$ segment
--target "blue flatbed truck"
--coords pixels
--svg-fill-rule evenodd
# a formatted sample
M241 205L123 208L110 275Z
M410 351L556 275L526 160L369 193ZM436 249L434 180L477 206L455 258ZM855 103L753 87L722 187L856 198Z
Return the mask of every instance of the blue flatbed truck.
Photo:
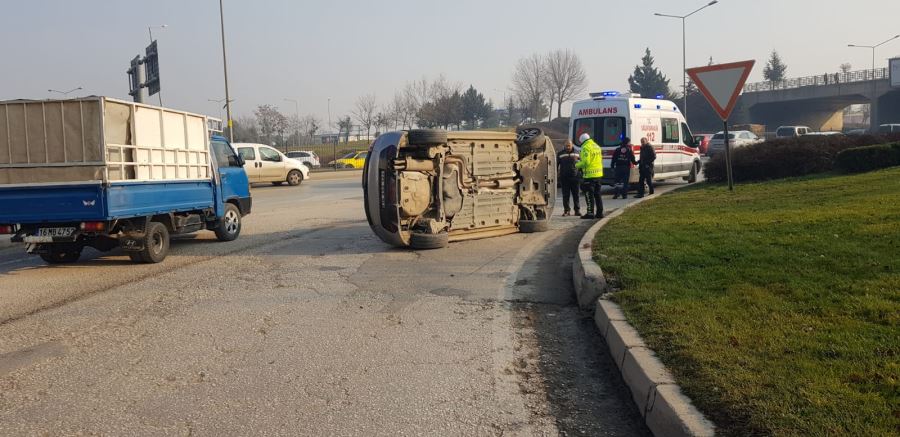
M154 263L163 261L169 250L170 236L212 229L219 241L232 241L240 235L243 217L251 212L252 201L242 159L225 139L215 133L221 122L201 115L102 97L89 97L69 100L19 100L0 102L0 234L11 234L11 241L24 244L28 253L36 254L49 264L77 262L85 246L106 252L121 246L133 262Z

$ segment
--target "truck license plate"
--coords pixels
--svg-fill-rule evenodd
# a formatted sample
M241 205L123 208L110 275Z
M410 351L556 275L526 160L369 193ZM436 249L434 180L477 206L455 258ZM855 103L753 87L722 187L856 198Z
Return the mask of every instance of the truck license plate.
M69 237L73 235L75 231L75 227L57 227L53 228L39 228L37 234L38 237Z

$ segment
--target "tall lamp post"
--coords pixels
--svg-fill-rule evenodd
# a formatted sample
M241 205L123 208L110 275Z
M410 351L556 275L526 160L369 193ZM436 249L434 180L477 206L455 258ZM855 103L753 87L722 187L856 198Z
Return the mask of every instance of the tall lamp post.
M686 15L681 16L657 13L654 14L655 16L680 19L682 21L683 51L683 113L686 119L688 113L687 102L687 89L686 84L687 80L686 65L686 19L706 8L714 5L718 3L718 0L714 0Z
M67 98L69 94L75 91L81 90L84 88L80 86L79 87L66 91L61 91L52 89L48 89L48 92L58 93L63 95L65 99L66 98Z
M284 98L284 101L292 102L295 104L296 118L297 116L296 136L294 144L297 148L299 145L299 139L300 135L299 128L300 117L299 110L299 100L295 99L288 98Z
M153 42L152 29L164 29L168 27L167 23L161 25L154 25L148 26L148 31L150 39L150 43L152 44ZM162 106L161 90L157 92L158 97L160 106Z
M231 108L231 102L229 90L227 66L226 47L224 25L223 0L219 0L220 12L220 24L222 44L223 64L225 91L225 98L226 114L227 120L226 125L229 131L229 141L234 142Z
M877 85L875 79L875 66L876 60L875 53L877 48L894 40L900 38L900 33L876 45L866 45L848 44L848 47L855 48L864 48L872 50L872 73L873 91L870 100L870 107L869 111L870 123L870 130L875 130L877 126L873 116L875 115L874 112L877 89Z

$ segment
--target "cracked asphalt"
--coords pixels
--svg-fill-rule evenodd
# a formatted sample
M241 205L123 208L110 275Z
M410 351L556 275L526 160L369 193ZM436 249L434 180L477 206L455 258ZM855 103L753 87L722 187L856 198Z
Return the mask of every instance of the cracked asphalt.
M79 264L51 267L8 246L0 246L0 435L646 435L647 431L588 314L578 311L571 282L572 255L589 223L573 218L555 218L550 232L455 243L445 250L416 252L391 248L373 236L365 220L358 175L310 180L299 187L254 187L254 213L246 218L240 240L219 244L208 231L173 243L169 258L159 265L133 265L122 252L88 253ZM607 211L622 205L622 201L607 201Z

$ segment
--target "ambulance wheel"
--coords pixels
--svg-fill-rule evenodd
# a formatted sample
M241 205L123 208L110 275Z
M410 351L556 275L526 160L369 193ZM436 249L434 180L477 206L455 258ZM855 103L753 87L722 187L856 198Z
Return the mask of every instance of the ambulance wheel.
M530 128L524 128L517 130L516 135L517 135L516 142L521 152L541 152L545 148L546 138L542 129L532 127Z
M168 230L164 224L156 221L149 223L145 231L143 239L143 249L137 253L143 263L158 263L163 261L166 257L168 253L170 245L170 238Z
M419 145L428 146L446 144L447 142L447 132L443 130L429 129L414 129L407 132L407 140L410 145Z
M47 264L65 264L77 262L81 254L81 250L69 250L65 251L57 249L45 254L40 254L40 256Z
M410 247L417 250L426 250L443 248L449 245L449 236L447 232L441 232L437 234L419 233L415 232L410 235Z
M698 162L694 162L694 163L691 170L689 174L685 179L688 183L694 183L697 181L697 177L699 173L699 164Z

